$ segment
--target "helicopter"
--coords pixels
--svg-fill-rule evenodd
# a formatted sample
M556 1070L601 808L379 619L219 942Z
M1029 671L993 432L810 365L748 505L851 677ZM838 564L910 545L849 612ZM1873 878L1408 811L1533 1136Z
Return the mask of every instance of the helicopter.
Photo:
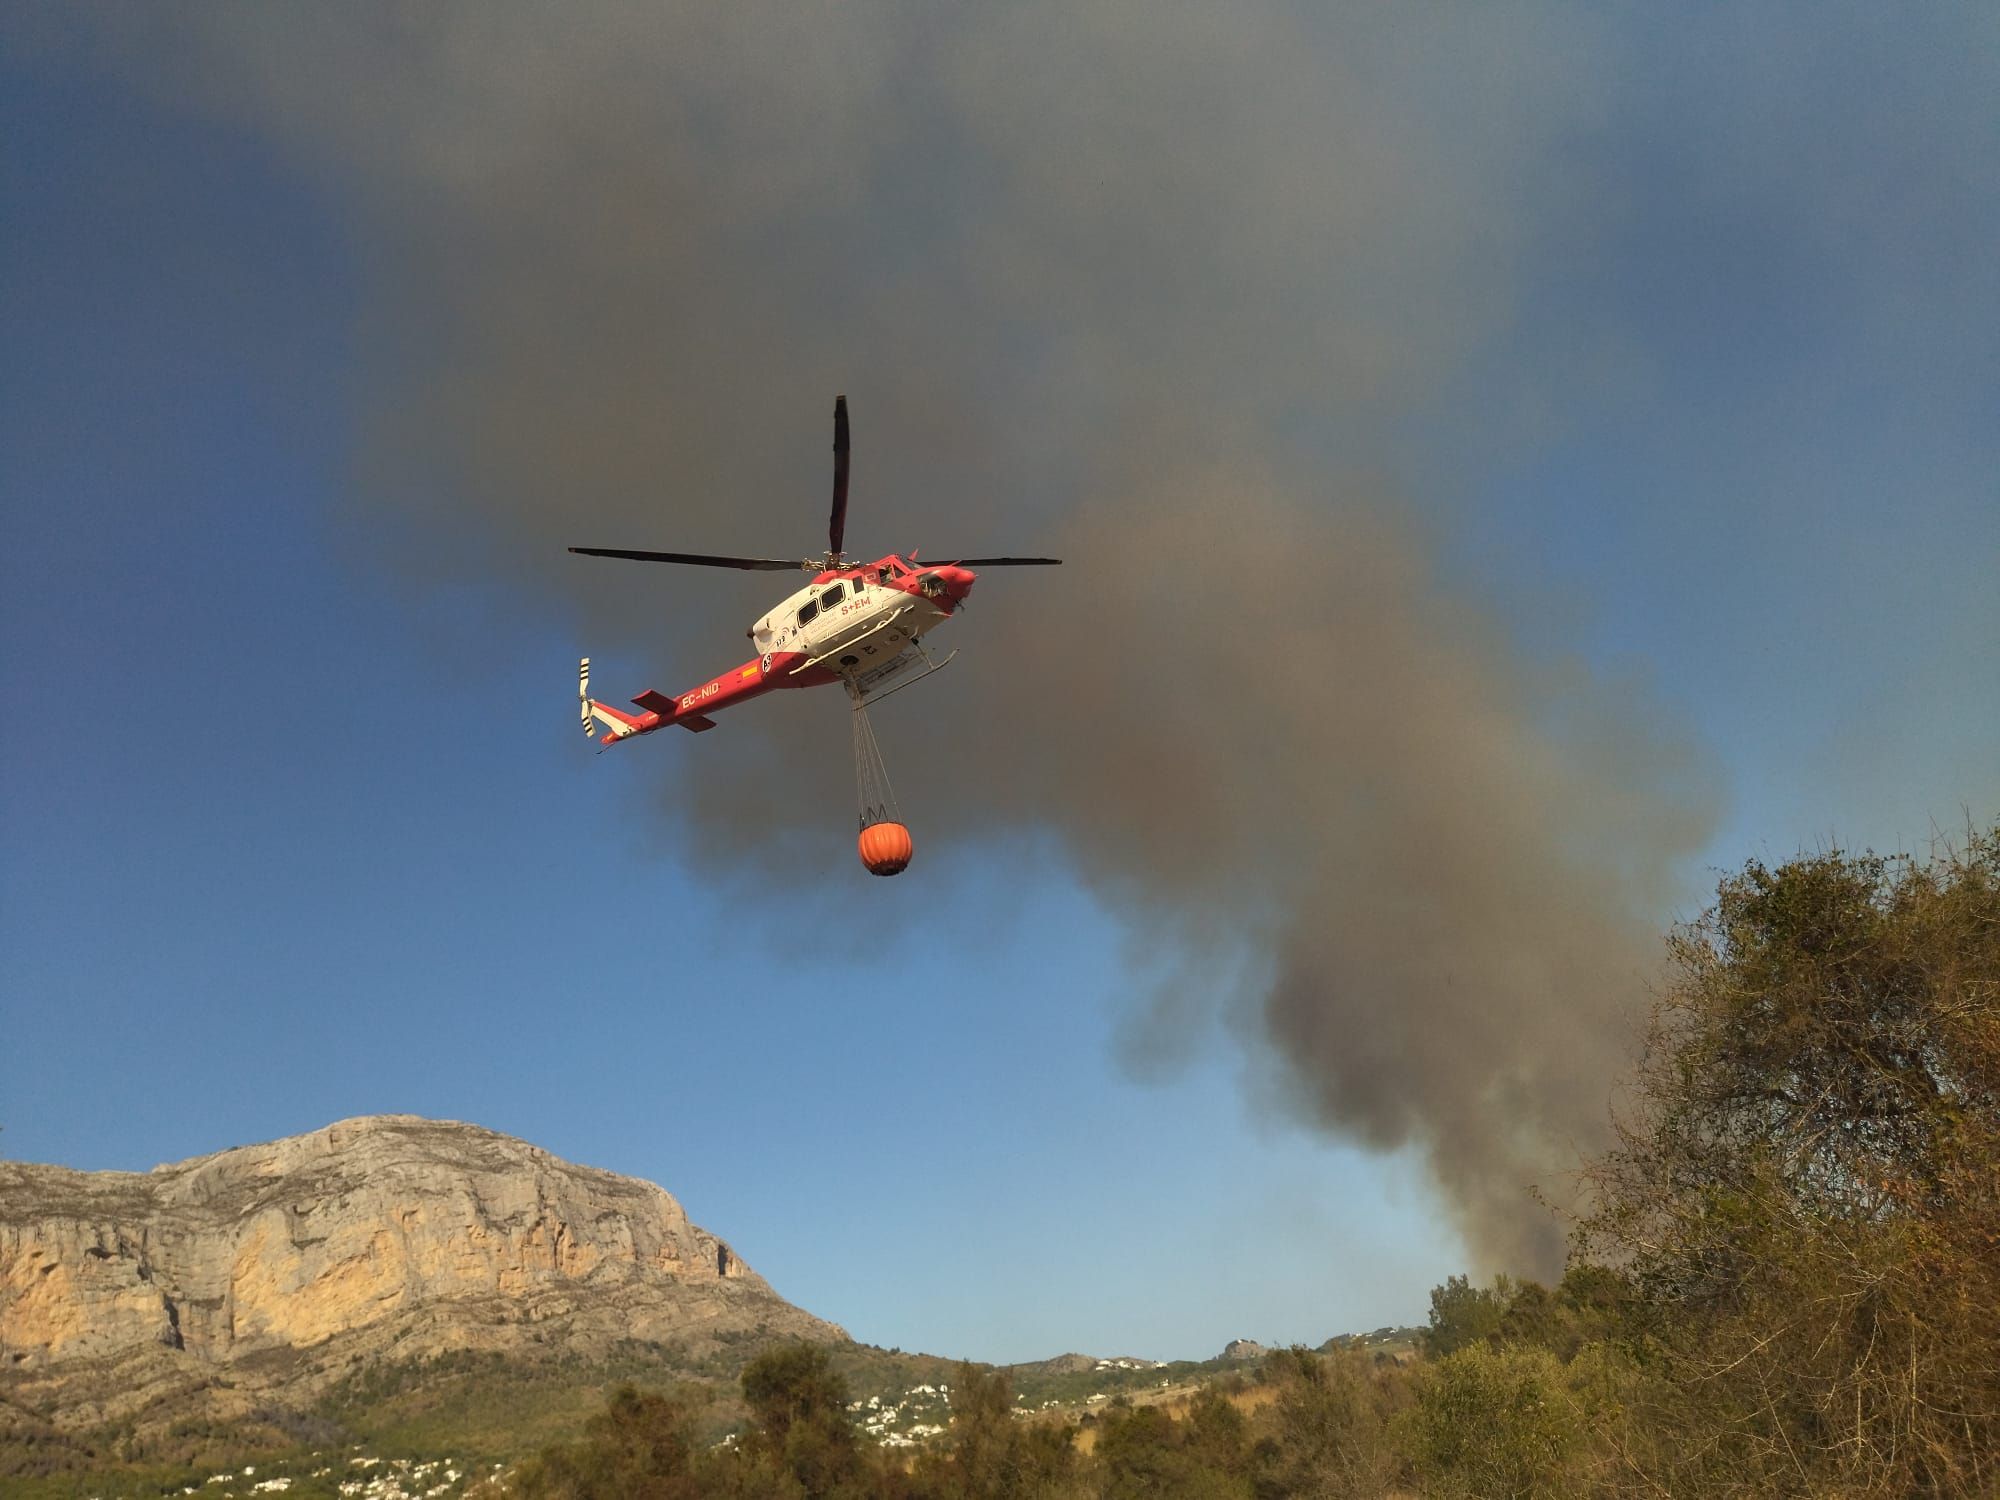
M957 653L934 659L922 637L958 612L983 568L1060 565L1058 558L1011 556L957 559L941 564L920 563L915 555L889 554L866 564L847 560L843 548L850 470L849 417L844 394L835 405L835 467L827 550L821 558L790 559L736 557L612 548L572 547L567 551L585 556L754 571L804 571L814 575L810 584L776 605L746 631L757 653L747 662L672 697L650 689L632 699L636 715L590 696L588 656L580 664L579 693L582 730L602 748L673 725L698 733L715 727L714 713L775 690L844 684L857 710L948 665Z

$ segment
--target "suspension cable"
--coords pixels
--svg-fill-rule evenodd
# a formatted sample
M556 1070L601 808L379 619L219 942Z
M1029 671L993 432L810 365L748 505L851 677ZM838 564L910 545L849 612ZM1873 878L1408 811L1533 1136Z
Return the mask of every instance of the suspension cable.
M885 763L864 703L856 703L852 715L859 828L863 829L880 822L902 822L901 817Z

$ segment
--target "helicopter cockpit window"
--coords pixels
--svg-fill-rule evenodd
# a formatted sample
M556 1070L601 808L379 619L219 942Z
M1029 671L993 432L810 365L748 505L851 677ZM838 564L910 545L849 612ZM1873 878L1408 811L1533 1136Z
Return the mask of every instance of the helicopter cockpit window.
M844 585L836 583L820 596L820 602L823 608L831 609L842 600L844 593Z
M815 618L819 609L818 601L812 601L801 607L798 612L798 624L803 627Z

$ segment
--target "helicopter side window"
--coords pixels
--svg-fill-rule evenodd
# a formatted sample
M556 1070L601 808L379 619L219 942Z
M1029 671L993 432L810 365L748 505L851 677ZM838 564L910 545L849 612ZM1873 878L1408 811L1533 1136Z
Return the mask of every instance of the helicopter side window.
M820 596L820 603L823 608L831 609L842 600L844 593L844 588L842 584L836 583Z
M812 601L801 607L798 612L798 624L803 627L815 618L819 609L818 601Z

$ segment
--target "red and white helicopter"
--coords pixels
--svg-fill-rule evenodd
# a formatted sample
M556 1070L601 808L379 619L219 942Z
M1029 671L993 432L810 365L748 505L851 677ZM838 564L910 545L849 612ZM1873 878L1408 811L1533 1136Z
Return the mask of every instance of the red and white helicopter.
M884 696L950 663L932 659L921 637L951 617L970 592L982 567L1058 565L1061 559L1037 557L960 558L946 564L925 564L893 553L866 564L849 563L842 550L851 458L846 397L840 396L835 407L835 471L827 554L818 559L749 558L575 546L567 550L581 555L747 570L803 570L814 575L812 582L755 622L747 633L759 655L673 698L651 689L631 700L640 712L630 713L589 696L589 658L582 659L579 687L583 731L606 746L674 724L699 733L714 727L713 713L776 689L843 683L859 709L868 698Z

